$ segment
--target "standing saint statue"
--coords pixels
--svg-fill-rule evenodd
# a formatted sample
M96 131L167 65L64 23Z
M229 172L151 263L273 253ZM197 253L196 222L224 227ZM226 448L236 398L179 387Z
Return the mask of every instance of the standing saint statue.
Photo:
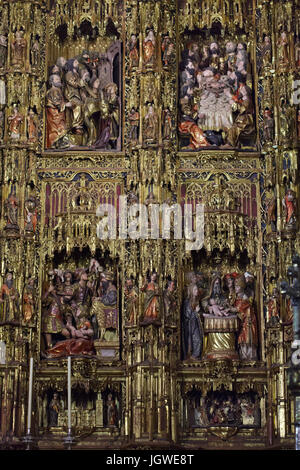
M40 63L40 46L39 42L38 37L36 37L32 44L30 53L31 57L31 63L33 67L38 67Z
M271 110L267 107L264 112L263 134L264 139L267 143L268 142L272 141L274 137L274 118L273 118Z
M37 123L36 114L32 108L30 108L27 115L26 119L27 123L27 133L28 141L32 143L32 142L36 142L37 138Z
M9 116L8 117L8 125L10 137L13 140L19 140L20 138L21 128L21 124L22 124L24 120L24 116L19 112L17 104L14 104L13 109L13 114Z
M270 321L274 323L279 321L280 319L280 302L279 291L276 287L274 288L273 288L271 296L268 298L267 305L267 321L270 322Z
M196 284L190 283L187 289L187 298L184 300L182 322L182 335L183 355L183 359L200 360L203 348L203 341L204 335L202 323L200 315L199 290Z
M137 308L138 294L138 290L136 286L134 284L132 279L127 279L125 285L124 292L124 296L126 300L126 306L128 322L129 325L133 325L136 324L137 318Z
M25 66L26 59L26 55L27 43L26 39L23 37L24 33L23 31L16 31L15 36L15 38L12 43L11 46L12 55L11 64L16 67L21 68Z
M107 404L107 425L110 426L116 426L117 424L117 407L114 399L111 393L109 393L107 397L107 401L106 406Z
M139 57L138 44L138 40L136 34L132 34L130 38L129 47L128 45L129 51L129 58L130 68L131 70L138 67L139 63Z
M288 229L295 229L296 227L297 220L296 215L297 210L296 201L296 195L294 191L290 189L288 189L282 201L282 203L285 215L285 228Z
M245 292L246 284L244 275L240 275L235 279L236 298L235 305L238 317L241 321L238 337L238 346L240 358L243 360L257 360L258 334L256 316L252 305L248 297Z
M158 137L158 116L154 109L153 105L149 103L148 111L144 119L144 136L145 140L149 142L153 142L157 141Z
M150 281L146 281L144 285L141 289L144 294L144 316L141 324L159 323L160 307L160 292L159 287L157 281L157 272L152 272L150 279Z
M284 69L288 66L289 62L289 43L286 31L282 31L278 40L277 43L278 61L278 65L280 69Z
M13 275L11 272L8 272L4 283L1 289L0 294L1 321L1 322L6 323L15 322L19 320L19 295L17 290L14 286Z
M5 229L8 230L8 229L17 231L19 230L18 219L18 207L19 205L18 200L15 195L16 194L10 194L8 198L6 200L4 204L5 212L6 224Z
M53 396L52 400L50 401L49 408L49 425L50 427L59 425L58 424L58 416L61 408L59 399L57 393L54 393Z
M25 201L25 231L35 233L37 222L37 214L36 201L32 196Z
M129 133L128 137L132 144L136 144L138 140L138 134L140 117L139 113L135 107L132 107L132 108L128 117L129 122L130 124Z
M151 28L146 31L147 34L143 42L143 51L144 65L148 68L152 68L155 63L156 59L156 41L153 29Z
M1 33L0 36L0 67L4 67L6 62L7 54L7 50L8 46L7 41L7 36L6 38L5 34Z
M167 33L167 35L164 38L161 45L162 51L162 58L163 66L167 68L170 64L174 62L175 58L175 47L174 43Z
M162 118L162 136L163 140L170 140L172 135L172 128L173 130L172 119L171 114L169 109L168 108L164 110L163 109Z
M175 283L173 280L169 280L168 283L167 287L164 292L163 295L164 305L165 317L165 321L171 323L175 322L176 316L176 312L177 304L175 294Z
M27 284L24 289L23 294L23 319L25 323L30 323L33 318L35 313L36 301L35 282L34 278L30 278L27 283Z

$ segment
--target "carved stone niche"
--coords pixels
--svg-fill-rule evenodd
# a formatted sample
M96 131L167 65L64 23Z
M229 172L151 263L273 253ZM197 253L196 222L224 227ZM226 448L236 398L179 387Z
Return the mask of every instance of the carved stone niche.
M248 391L244 393L239 393L222 388L221 390L211 390L206 393L196 388L193 389L185 395L185 410L188 428L192 431L200 431L204 429L223 440L227 440L241 430L259 429L261 422L261 417L258 394L253 391Z

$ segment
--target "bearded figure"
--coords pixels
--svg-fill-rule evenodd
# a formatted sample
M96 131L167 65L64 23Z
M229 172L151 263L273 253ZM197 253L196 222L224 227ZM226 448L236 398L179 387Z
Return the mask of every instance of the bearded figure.
M238 345L240 358L243 360L257 360L258 335L256 315L249 299L245 292L246 284L244 275L240 275L235 281L236 297L235 306L237 310L239 319L241 320L240 330L238 336Z
M72 107L71 102L66 102L62 92L62 83L59 75L54 74L49 77L49 83L51 87L46 94L46 104L47 126L47 148L59 148L61 149L70 147L70 142L67 135L68 133L66 121L66 107Z
M18 321L19 317L19 295L17 290L14 286L13 275L12 273L7 273L5 281L1 289L0 294L1 319L1 322L6 323L14 322Z

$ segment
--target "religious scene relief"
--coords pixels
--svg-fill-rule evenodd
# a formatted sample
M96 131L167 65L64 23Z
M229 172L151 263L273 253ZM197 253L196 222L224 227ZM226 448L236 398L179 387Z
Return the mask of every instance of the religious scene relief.
M74 270L57 268L49 270L46 276L42 300L43 312L42 321L42 330L45 346L42 356L48 359L53 359L72 355L77 356L92 356L101 355L101 350L113 359L119 347L119 328L118 295L116 285L116 281L112 272L105 270L95 258L91 258L88 268L79 267Z
M182 347L184 360L209 360L226 359L252 361L257 361L258 336L257 319L254 307L254 277L250 272L240 273L228 273L223 276L216 271L210 278L201 272L188 272L185 277L186 287L182 311Z
M54 63L49 63L48 88L46 95L46 149L63 150L69 149L86 150L105 150L120 151L122 135L121 118L122 75L121 70L121 41L112 39L109 44L106 38L101 40L98 29L93 29L90 22L85 21L74 30L76 48L65 38L59 37L60 41L67 54L63 56L56 55ZM34 63L37 59L38 42L35 40L32 51ZM69 50L81 51L74 56Z
M242 37L228 38L224 41L220 24L216 23L211 30L214 37L206 37L204 31L201 35L184 38L184 45L181 55L179 78L179 138L181 150L198 150L202 148L241 148L256 149L256 136L254 107L250 56L245 41Z
M0 9L0 450L110 450L116 459L118 451L149 451L161 459L160 449L193 455L204 450L253 450L300 449L300 245L299 226L300 70L300 10L296 0L40 0L1 0Z

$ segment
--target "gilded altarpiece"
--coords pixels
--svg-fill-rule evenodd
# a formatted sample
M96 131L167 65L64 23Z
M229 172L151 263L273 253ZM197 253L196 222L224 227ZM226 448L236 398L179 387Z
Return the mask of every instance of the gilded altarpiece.
M279 285L295 250L299 250L299 208L298 154L300 109L294 94L300 68L299 6L297 1L228 0L45 0L0 1L0 25L1 280L0 303L0 433L2 449L24 448L27 423L29 357L35 358L31 433L35 449L62 449L67 432L67 356L72 357L72 392L71 421L75 447L85 449L125 448L232 449L293 448L293 400L287 390L287 372L291 351L293 314L290 299L279 294ZM190 249L191 237L174 237L177 227L172 228L169 237L154 233L150 223L162 204L184 211L190 206L193 232L197 225L197 206L203 204L204 238L203 245ZM103 215L96 210L110 205L115 207L115 229L101 238L96 226ZM135 238L127 234L138 204L143 204L148 218ZM121 196L127 196L128 217L121 213Z

